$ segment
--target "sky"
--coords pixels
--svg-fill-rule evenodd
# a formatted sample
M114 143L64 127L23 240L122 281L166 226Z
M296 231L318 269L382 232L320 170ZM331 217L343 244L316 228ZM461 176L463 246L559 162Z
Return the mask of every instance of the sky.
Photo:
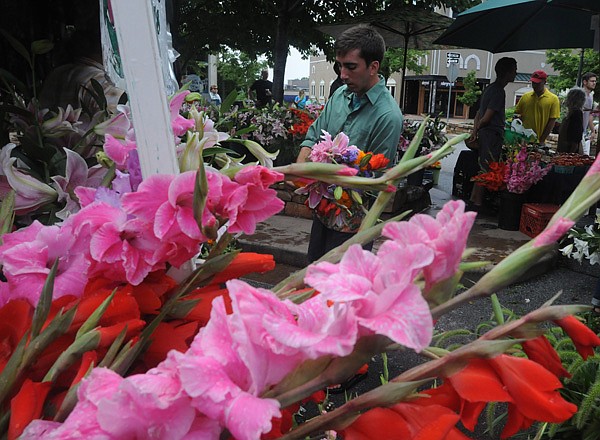
M290 55L288 56L284 78L284 83L287 84L288 80L299 79L303 77L309 77L309 59L303 60L300 54L293 46L290 50Z

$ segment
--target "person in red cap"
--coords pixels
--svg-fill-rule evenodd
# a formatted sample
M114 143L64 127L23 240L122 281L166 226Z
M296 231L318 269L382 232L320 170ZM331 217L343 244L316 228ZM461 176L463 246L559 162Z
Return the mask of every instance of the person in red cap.
M556 121L560 116L560 105L558 97L549 91L545 86L547 78L547 74L542 70L537 70L532 74L531 80L533 91L524 94L519 101L515 109L515 114L519 114L525 128L529 128L534 130L538 137L538 143L544 144Z

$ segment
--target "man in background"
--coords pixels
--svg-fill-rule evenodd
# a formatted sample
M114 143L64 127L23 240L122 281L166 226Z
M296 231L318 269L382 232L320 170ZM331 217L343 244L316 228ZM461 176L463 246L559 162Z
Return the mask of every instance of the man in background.
M524 94L519 101L515 109L515 114L519 114L525 128L529 128L534 130L538 138L538 143L544 144L548 136L551 132L554 126L556 121L560 116L560 104L557 96L552 93L545 87L547 79L547 74L542 70L537 70L531 75L531 80L533 91Z
M501 154L504 136L505 114L505 88L508 83L514 81L517 71L517 63L514 58L504 57L497 61L495 66L496 80L486 89L482 96L480 107L475 117L473 130L470 140L478 139L479 166L485 171L489 171L489 163L499 161ZM472 205L468 208L476 211L480 209L482 205L485 188L479 185L475 184L472 191L470 201Z
M268 80L268 70L263 70L261 73L261 78L255 81L250 87L248 92L248 96L256 101L256 106L260 108L266 106L272 102L272 89L273 85L271 81Z
M398 105L386 87L385 81L378 71L385 52L385 43L380 34L371 27L358 25L345 31L335 42L336 62L340 70L340 76L344 84L330 97L320 115L310 127L300 150L297 161L304 162L308 159L313 145L319 141L323 129L334 137L342 131L349 137L349 143L365 151L384 154L390 161L391 166L395 159L403 124L403 117ZM315 217L312 226L307 259L311 262L318 259L330 250L340 245L353 236L356 231L348 232L330 229Z

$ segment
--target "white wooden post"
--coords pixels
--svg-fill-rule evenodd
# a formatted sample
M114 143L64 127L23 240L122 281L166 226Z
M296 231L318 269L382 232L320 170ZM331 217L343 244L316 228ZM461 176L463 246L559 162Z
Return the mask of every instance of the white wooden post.
M135 132L138 152L140 159L142 174L144 179L153 174L178 174L179 170L176 156L174 136L172 132L170 114L164 85L153 9L150 1L144 0L111 0L112 7L123 69Z

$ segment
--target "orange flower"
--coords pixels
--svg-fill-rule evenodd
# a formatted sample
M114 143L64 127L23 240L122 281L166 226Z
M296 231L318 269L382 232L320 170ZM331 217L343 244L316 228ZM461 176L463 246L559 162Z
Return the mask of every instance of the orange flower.
M376 170L384 168L389 164L390 160L387 158L382 154L373 154L369 161L369 165L368 165L370 170Z

